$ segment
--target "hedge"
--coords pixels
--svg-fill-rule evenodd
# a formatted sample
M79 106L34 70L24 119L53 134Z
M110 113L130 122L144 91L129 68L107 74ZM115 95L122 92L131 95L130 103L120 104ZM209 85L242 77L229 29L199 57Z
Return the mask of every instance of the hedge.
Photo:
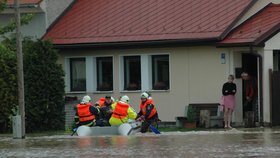
M58 55L51 42L39 40L37 41L25 40L23 43L24 65L25 100L26 128L26 132L52 130L64 129L65 116L64 109L64 74L62 67L57 64ZM17 108L17 87L16 74L16 58L14 50L11 50L16 47L10 47L7 43L1 46L0 47L0 105L1 110L0 121L0 126L4 127L0 132L4 132L11 131L11 116L14 115Z

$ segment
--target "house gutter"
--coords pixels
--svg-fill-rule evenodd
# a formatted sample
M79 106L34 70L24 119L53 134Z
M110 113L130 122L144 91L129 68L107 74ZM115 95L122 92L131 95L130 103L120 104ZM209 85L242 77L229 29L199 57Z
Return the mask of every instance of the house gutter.
M209 38L207 39L192 39L172 40L162 40L144 41L140 41L120 42L114 42L94 43L87 43L67 44L54 44L55 49L56 48L63 49L76 49L87 48L106 49L126 48L143 48L144 45L146 48L161 47L178 47L204 45L215 45L218 39L216 38Z
M20 8L36 8L40 5L38 4L22 4L21 3ZM7 5L8 10L9 9L13 9L14 7L14 5Z
M260 107L260 119L259 117L260 122L260 126L263 126L264 125L263 118L263 57L259 54L255 53L253 50L253 45L251 45L249 46L250 50L250 54L254 55L255 56L259 59L259 79L258 77L259 85L258 89L259 91L259 100L260 102L259 101Z

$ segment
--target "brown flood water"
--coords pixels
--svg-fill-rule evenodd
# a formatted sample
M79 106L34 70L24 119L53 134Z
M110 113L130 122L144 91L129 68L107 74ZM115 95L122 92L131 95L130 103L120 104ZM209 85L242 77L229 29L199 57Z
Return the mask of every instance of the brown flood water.
M89 157L106 157L127 158L154 157L169 158L180 157L185 158L224 157L228 158L241 157L280 157L280 129L261 128L263 129L234 129L230 131L217 130L211 131L187 132L164 132L160 135L154 135L153 133L139 134L132 136L110 136L88 137L83 137L63 135L48 136L28 137L25 139L15 139L5 136L0 136L0 158L31 157L37 158L50 157L81 157L85 158Z

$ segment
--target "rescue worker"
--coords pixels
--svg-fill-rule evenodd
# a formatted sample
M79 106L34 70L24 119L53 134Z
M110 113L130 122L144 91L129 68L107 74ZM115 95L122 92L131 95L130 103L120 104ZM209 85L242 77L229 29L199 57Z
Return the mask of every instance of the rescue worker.
M104 106L104 105L106 98L105 97L101 97L95 104L95 106L99 106L100 107Z
M110 119L113 112L112 108L112 104L114 104L114 98L110 96L106 96L101 98L100 99L96 105L98 106L100 110L100 114L98 119L97 124L101 126L110 126L109 122L109 118Z
M146 92L142 93L141 95L140 110L137 116L137 120L141 120L144 116L144 122L142 124L141 129L141 133L143 133L147 132L148 129L150 124L155 126L159 120L158 114L153 101L149 94Z
M129 101L129 97L125 95L120 98L121 99L117 103L112 105L113 113L109 121L110 125L113 126L120 125L124 123L128 122L129 119L134 120L136 119L137 114L134 109L130 106Z
M75 106L76 113L75 116L76 127L78 127L82 125L86 125L91 127L96 125L96 118L99 114L99 110L98 108L93 106L90 102L91 100L90 96L87 95L83 97L82 102Z

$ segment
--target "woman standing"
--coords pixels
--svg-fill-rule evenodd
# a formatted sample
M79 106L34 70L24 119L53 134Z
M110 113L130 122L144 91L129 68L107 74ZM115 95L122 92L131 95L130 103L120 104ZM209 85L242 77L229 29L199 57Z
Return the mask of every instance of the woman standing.
M232 113L234 109L235 105L235 101L236 85L237 84L233 83L234 80L234 76L233 75L229 75L228 78L228 82L224 83L223 86L222 92L223 94L223 98L224 114L224 118L225 128L232 128L230 124L231 122Z

